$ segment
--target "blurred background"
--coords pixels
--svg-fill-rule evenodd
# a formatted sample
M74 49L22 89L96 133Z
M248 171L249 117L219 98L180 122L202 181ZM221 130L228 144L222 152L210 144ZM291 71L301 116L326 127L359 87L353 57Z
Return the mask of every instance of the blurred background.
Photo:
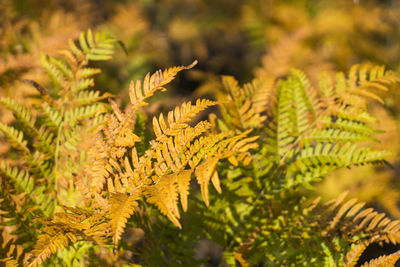
M14 97L26 102L35 100L29 97L37 93L32 87L20 81L24 79L31 79L44 86L48 83L46 75L39 67L41 53L53 55L66 46L68 39L77 37L79 32L89 29L108 32L121 42L112 61L99 65L104 71L96 80L96 89L113 93L127 100L127 89L130 81L140 79L148 72L177 65L187 65L196 60L200 61L194 70L180 75L167 92L156 97L157 103L151 106L150 112L156 113L174 106L184 101L200 97L213 98L220 85L220 75L234 75L242 84L258 76L269 76L284 78L293 67L305 71L316 86L319 72L347 71L353 64L368 62L386 65L390 69L400 72L400 1L390 0L288 0L284 1L262 0L44 0L0 0L0 96ZM394 90L381 94L386 103L370 105L372 111L379 119L379 127L384 131L374 145L393 151L393 157L389 161L391 166L366 166L337 172L318 185L316 193L327 199L336 197L345 190L349 190L351 195L388 214L393 218L400 218L400 167L398 155L400 151L400 136L399 127L400 117L399 92ZM0 108L0 122L11 122L12 116ZM0 141L0 157L5 157L8 149L7 145Z

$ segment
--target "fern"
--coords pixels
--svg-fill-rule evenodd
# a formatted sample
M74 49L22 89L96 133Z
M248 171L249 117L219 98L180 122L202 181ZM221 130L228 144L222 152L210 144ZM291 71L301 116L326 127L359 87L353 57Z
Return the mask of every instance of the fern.
M380 258L374 259L372 260L367 263L363 264L362 267L366 267L391 266L395 266L395 264L400 257L399 253L397 252L392 254L379 257Z
M105 104L99 102L109 94L102 95L96 92L84 94L82 90L88 89L93 83L93 75L99 72L99 69L86 68L89 60L102 60L109 59L112 52L112 44L114 40L103 34L93 35L89 30L86 35L81 35L79 48L73 41L70 42L71 50L63 50L64 58L58 58L42 55L41 60L42 65L53 82L52 86L46 88L33 81L27 81L38 90L43 101L36 105L24 106L9 98L2 98L0 102L13 113L16 123L11 126L0 124L0 129L13 147L10 153L19 157L19 163L15 164L4 162L0 163L0 174L9 194L13 196L10 200L16 211L7 211L8 225L15 225L14 232L19 233L17 242L36 239L37 234L31 230L37 223L32 220L34 216L45 217L51 216L59 204L66 203L70 197L74 194L72 184L68 179L63 164L73 157L83 133L94 127L98 126L101 120L97 119L90 123L85 123L89 118L96 117L101 118L100 114L105 111ZM29 261L29 265L36 266L46 259L59 247L68 245L70 241L76 241L68 233L65 237L60 231L52 229L48 231L48 236L40 236L38 242L33 251L35 258ZM84 101L77 99L74 94L79 89ZM33 243L25 247L26 252L31 250ZM86 37L87 47L82 43Z
M50 220L39 219L38 221L44 224L46 226L42 229L43 234L38 236L38 240L33 249L30 256L27 259L27 266L37 266L43 262L58 250L76 243L79 238L93 242L97 245L101 245L105 243L105 238L108 234L108 223L103 213L95 213L80 209L74 208L66 208L70 212L62 213L56 213L52 219Z
M107 60L112 56L114 39L104 34L94 34L90 31L80 34L77 41L69 40L69 50L62 50L57 57L41 55L41 64L52 82L43 86L32 80L26 81L39 91L39 102L34 105L23 105L9 98L2 98L0 102L14 114L15 121L12 125L0 124L0 130L11 146L9 160L0 163L0 180L3 190L0 194L1 212L0 229L13 230L13 237L2 237L1 258L9 265L39 266L44 264L67 265L73 262L88 263L86 257L97 258L96 264L118 265L131 261L152 265L198 265L203 264L194 258L194 243L203 238L212 239L224 248L224 260L232 266L274 265L279 266L330 266L342 264L354 266L368 245L375 242L398 244L400 223L364 206L355 199L344 201L345 195L323 205L317 200L310 204L306 195L313 185L337 169L368 164L384 163L390 153L370 148L365 141L376 141L375 118L367 111L370 100L382 101L377 92L386 90L400 81L397 75L379 66L355 65L348 74L338 73L335 77L321 76L319 83L311 82L302 71L294 70L286 77L260 77L242 86L231 76L222 77L223 88L217 102L204 99L183 103L167 113L157 115L147 120L145 107L150 97L167 86L181 71L191 69L197 62L147 74L143 80L131 81L128 92L130 103L124 108L110 99L109 104L101 102L113 95L92 90L95 76L101 69L89 67L89 62ZM134 228L146 234L136 249L124 234ZM398 257L397 253L371 260L370 265L394 264ZM208 120L197 120L203 112L216 105L220 106L222 119L211 113ZM198 185L198 190L192 186L192 178Z
M121 193L114 193L110 198L110 217L111 221L110 222L112 228L113 236L113 243L115 247L119 242L122 233L128 218L129 218L134 211L135 207L137 204L136 200L137 200L139 195L138 193L130 195L125 194Z
M253 134L259 135L259 150L253 154L253 163L250 168L241 167L233 169L225 165L223 175L228 179L221 184L230 190L221 196L224 209L211 208L210 215L202 214L210 221L222 214L206 231L218 236L214 230L224 231L226 235L220 241L222 246L231 248L230 252L237 252L250 264L256 265L261 263L275 265L297 264L296 266L339 264L343 259L343 255L347 250L337 251L361 240L365 242L397 242L397 221L391 222L382 215L367 210L359 213L355 210L348 212L356 200L344 205L342 209L318 215L305 207L306 199L302 197L299 188L312 189L312 184L322 179L337 169L351 166L382 162L391 153L362 146L362 142L373 140L378 131L373 128L374 118L368 113L367 106L369 99L380 100L371 90L382 90L399 81L396 75L379 67L365 65L352 68L347 78L342 74L337 74L335 82L327 76L321 76L320 87L315 87L301 71L295 70L284 80L278 81L270 91L269 96L262 102L270 108L261 110L257 114L254 109L250 114L259 118L268 116ZM236 122L245 109L225 102L221 99L223 120L217 120L217 124L221 130L231 129L241 132L244 128L242 124ZM226 87L233 91L233 95L241 95L242 89L233 80L225 78ZM255 92L265 90L261 87L254 87ZM315 237L314 232L320 233L321 238ZM365 247L352 256L357 257ZM222 224L226 229L220 228L212 229ZM349 218L341 218L345 213ZM264 255L261 251L268 251Z
M232 76L224 76L222 80L226 94L221 100L224 104L221 108L227 123L231 124L232 126L243 130L251 128L260 128L266 119L266 116L261 114L267 110L272 89L273 79L256 79L240 88L237 81Z
M132 106L133 111L137 110L138 108L147 104L147 103L143 101L147 98L152 96L155 92L159 90L164 91L165 89L163 86L167 84L174 79L177 73L183 70L191 68L197 64L197 61L194 61L191 65L187 66L181 66L167 69L163 72L159 71L150 76L148 73L144 79L143 83L139 80L135 83L132 81L130 85L129 92L130 99Z
M193 127L188 124L192 118L208 107L217 103L206 100L198 100L195 104L185 103L168 113L166 121L163 115L153 118L153 126L155 138L149 142L151 146L139 157L135 145L143 141L134 132L134 111L141 106L145 105L144 100L161 88L180 71L193 66L169 69L152 75L146 75L143 92L141 90L141 82L131 83L130 92L132 102L125 113L118 108L115 103L111 103L115 115L109 116L106 124L97 136L97 147L90 153L97 158L90 166L86 175L87 188L86 195L94 200L94 207L110 206L110 213L113 235L113 243L116 248L128 218L134 213L136 200L142 198L149 203L153 204L177 226L182 227L179 221L180 215L178 207L179 197L184 212L188 205L189 184L193 173L197 176L206 205L209 205L208 192L208 185L211 180L216 189L220 192L219 178L215 171L216 164L219 160L233 156L237 153L245 153L254 146L253 142L255 138L245 138L246 133L233 137L232 133L210 134L210 124L206 121L201 121ZM105 192L111 193L111 198L107 198ZM136 85L133 92L132 84ZM82 183L81 188L86 187Z
M344 266L349 267L355 267L360 257L367 247L368 243L364 243L366 242L358 244L352 246L351 250L346 254L344 261Z

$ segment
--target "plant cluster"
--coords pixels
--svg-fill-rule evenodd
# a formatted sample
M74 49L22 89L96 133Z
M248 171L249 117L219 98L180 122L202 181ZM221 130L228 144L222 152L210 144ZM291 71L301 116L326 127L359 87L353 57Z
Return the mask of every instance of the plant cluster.
M371 100L383 102L378 93L400 83L398 75L382 67L369 64L354 65L347 74L322 73L316 82L311 82L301 70L293 69L285 78L263 75L242 86L232 76L223 76L217 101L203 99L178 105L165 115L159 114L150 119L145 107L150 97L164 89L181 71L193 68L197 63L160 70L130 83L128 92L129 102L124 108L112 94L94 90L94 77L101 69L90 66L91 62L111 59L116 40L103 33L94 34L90 31L80 34L77 41L70 40L68 49L61 50L58 56L41 56L40 63L51 82L46 87L33 80L25 81L37 90L37 100L24 105L10 98L1 98L0 103L13 113L14 121L10 124L0 123L0 129L8 145L7 157L1 159L0 168L1 237L0 258L8 266L133 266L187 266L204 265L206 261L195 256L195 244L204 239L212 240L224 249L221 264L248 266L355 266L363 252L372 243L400 243L400 221L391 219L354 198L346 200L346 192L326 203L309 198L314 185L336 170L360 165L384 163L390 152L373 148L370 144L380 131L375 128L376 119L368 110ZM396 252L371 260L368 266L387 266L396 262L400 255ZM212 106L219 106L218 114L209 113L206 120L203 112Z

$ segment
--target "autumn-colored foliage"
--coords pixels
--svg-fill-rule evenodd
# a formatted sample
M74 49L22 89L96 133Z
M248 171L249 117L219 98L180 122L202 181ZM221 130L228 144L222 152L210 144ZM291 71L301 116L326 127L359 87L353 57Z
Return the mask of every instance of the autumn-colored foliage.
M372 1L269 1L202 1L116 1L111 7L102 1L71 1L51 0L40 10L41 0L5 1L0 6L6 13L0 20L0 233L0 263L7 266L212 266L213 259L221 266L393 266L399 258L400 229L399 186L396 176L398 159L397 94L400 78L397 72L399 53L393 47L393 42L399 41L396 17L400 12L397 4ZM210 241L217 254L212 260L200 255L202 241ZM386 246L390 244L395 249L369 257L365 254L373 245Z

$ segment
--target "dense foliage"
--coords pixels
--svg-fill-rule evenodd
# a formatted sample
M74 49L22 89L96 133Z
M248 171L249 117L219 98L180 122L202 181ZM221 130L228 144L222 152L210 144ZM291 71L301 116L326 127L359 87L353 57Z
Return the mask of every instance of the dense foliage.
M52 1L42 10L34 10L41 0L25 1L2 1L1 8L8 11L1 20L0 97L0 263L11 266L208 266L214 261L221 266L354 266L363 264L371 246L392 246L392 250L369 257L365 266L393 266L400 257L397 246L400 241L400 215L395 177L398 145L396 91L400 81L398 74L374 63L385 63L396 70L398 54L390 47L398 38L395 16L400 13L395 5L371 1L364 3L291 1L287 3L271 1L238 1L235 7L216 1L139 1L109 6L89 1ZM182 92L184 86L195 93L181 98L171 97L167 92ZM196 59L191 65L172 67L145 74L150 68L191 62ZM201 247L205 242L218 252L210 260ZM368 14L374 25L353 14ZM35 17L46 12L51 15L41 21ZM259 63L258 59L266 46L268 51ZM250 79L254 74L254 79L242 85L237 80ZM21 10L22 5L33 6L29 12ZM81 28L90 26L97 29L80 32Z

